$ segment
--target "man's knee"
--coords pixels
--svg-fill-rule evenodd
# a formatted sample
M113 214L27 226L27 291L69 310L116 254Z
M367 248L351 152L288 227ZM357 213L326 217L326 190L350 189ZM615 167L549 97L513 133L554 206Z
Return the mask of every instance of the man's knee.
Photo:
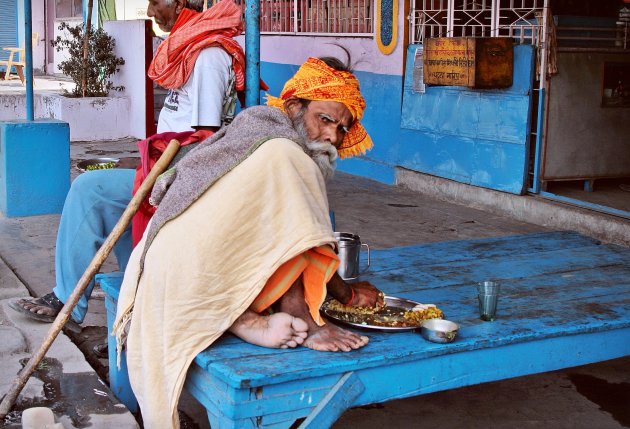
M74 180L71 186L68 197L69 199L76 198L101 198L117 200L121 198L130 198L133 187L134 170L126 169L112 169L108 170L99 170L87 172L80 175Z
M97 170L93 171L89 171L79 175L72 183L71 190L74 190L76 192L80 192L84 190L89 190L99 186L103 183L111 179L113 174L115 174L110 171L106 170Z

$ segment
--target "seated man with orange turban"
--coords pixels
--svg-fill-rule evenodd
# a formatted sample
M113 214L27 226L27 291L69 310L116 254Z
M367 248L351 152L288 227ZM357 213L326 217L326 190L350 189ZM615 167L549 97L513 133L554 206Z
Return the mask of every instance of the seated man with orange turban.
M271 347L295 347L299 345L322 351L350 351L367 345L368 338L323 322L319 310L327 292L345 304L371 306L382 303L382 294L368 282L346 284L336 273L339 261L335 253L336 243L330 221L325 181L333 175L336 158L358 155L371 148L372 141L360 123L365 107L358 81L345 65L335 58L309 58L286 84L279 98L268 96L268 106L257 106L242 111L233 122L193 149L172 168L162 175L154 187L151 199L157 210L141 240L132 253L121 288L113 331L117 337L119 351L125 343L130 381L140 406L145 427L178 427L176 408L188 368L195 356L228 331L254 344ZM270 316L261 316L268 310L274 310Z

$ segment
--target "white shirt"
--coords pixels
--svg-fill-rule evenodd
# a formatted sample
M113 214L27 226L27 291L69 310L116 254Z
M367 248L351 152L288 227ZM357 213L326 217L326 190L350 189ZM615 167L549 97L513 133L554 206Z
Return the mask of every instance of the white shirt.
M193 71L188 80L182 87L169 91L159 116L157 132L160 133L169 131L173 132L194 131L193 127L208 126L220 127L222 122L223 101L229 86L232 69L232 58L220 47L211 47L202 50L197 58Z

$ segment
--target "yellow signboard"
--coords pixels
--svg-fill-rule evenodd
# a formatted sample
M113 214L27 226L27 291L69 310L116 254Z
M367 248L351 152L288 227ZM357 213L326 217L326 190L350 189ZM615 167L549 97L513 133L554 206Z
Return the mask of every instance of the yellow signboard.
M474 40L466 38L441 38L437 39L427 39L424 51L424 83L443 85L470 86L474 86L475 60Z
M504 88L512 85L513 73L513 39L505 37L486 37L482 38L468 37L460 38L442 38L426 39L424 49L424 59L423 76L425 84L462 86L480 88Z

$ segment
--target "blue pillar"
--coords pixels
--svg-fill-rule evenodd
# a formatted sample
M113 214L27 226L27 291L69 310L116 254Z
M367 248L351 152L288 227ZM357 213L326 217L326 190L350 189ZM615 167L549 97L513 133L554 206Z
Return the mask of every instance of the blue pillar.
M532 186L530 191L537 194L541 192L541 182L540 178L541 168L541 161L543 140L544 124L545 117L544 113L545 105L545 89L541 88L539 93L536 137Z
M26 108L26 118L29 122L34 120L33 77L32 43L32 13L31 0L24 0L25 33L25 64Z
M259 26L260 8L259 0L246 0L245 25L246 23L245 40L246 66L246 96L245 98L246 106L249 107L260 104L260 30Z
M0 210L8 217L50 214L60 214L70 185L70 152L68 123L52 119L43 119L35 121L14 121L0 122Z

